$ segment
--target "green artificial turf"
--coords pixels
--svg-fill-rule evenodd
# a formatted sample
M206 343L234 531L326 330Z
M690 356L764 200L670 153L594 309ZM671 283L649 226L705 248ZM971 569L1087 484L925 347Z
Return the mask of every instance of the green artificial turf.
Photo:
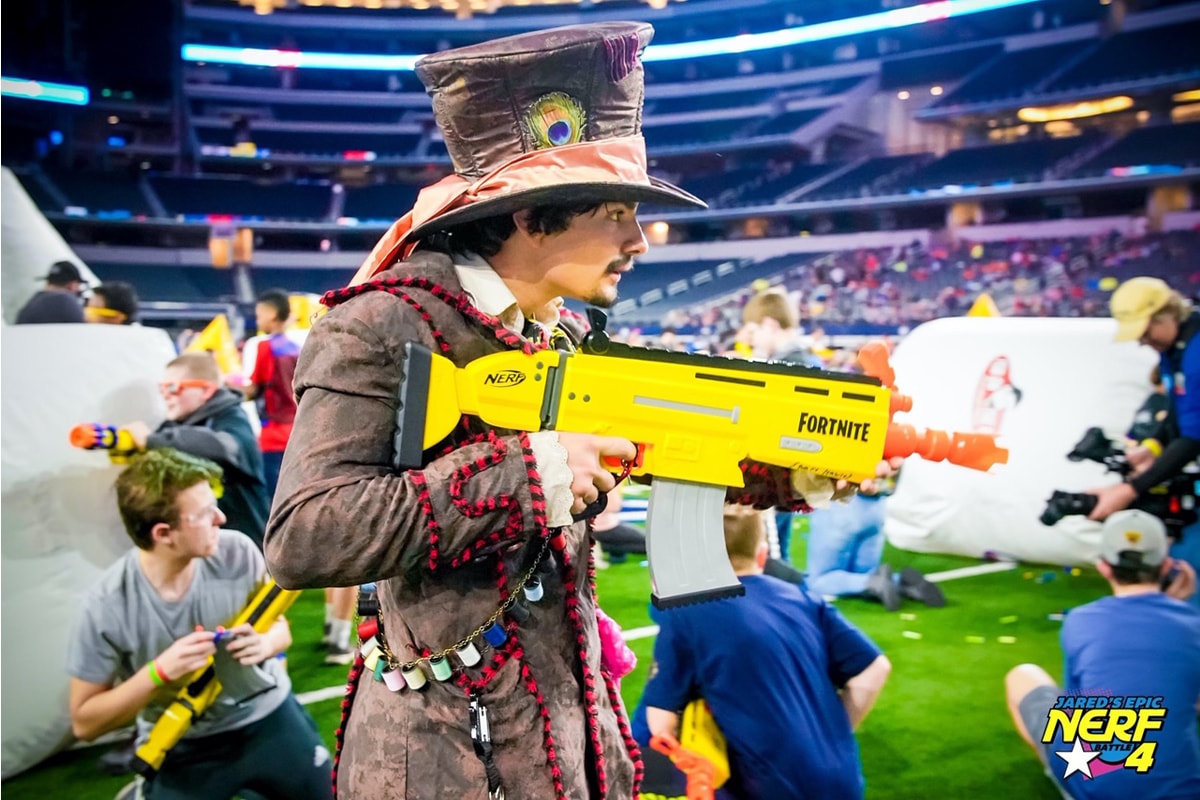
M1057 678L1061 676L1060 623L1046 617L1105 595L1108 587L1093 569L1075 577L1061 568L1020 566L1013 570L943 583L949 604L943 609L930 609L908 600L899 612L889 614L881 606L857 599L840 599L837 606L884 650L894 669L875 709L857 733L870 798L1008 798L1057 800L1059 796L1043 774L1035 758L1014 732L1004 702L1002 677L1015 663L1038 662ZM6 800L65 798L109 800L128 779L103 777L94 765L104 748L90 748L63 753L2 784ZM288 659L295 690L299 693L341 684L346 668L324 666L319 646L323 617L323 593L307 591L289 613L295 640ZM598 572L597 584L602 607L627 630L651 624L648 611L649 583L647 569L633 558ZM927 573L980 563L975 559L907 553L888 548L884 559L897 567L909 564ZM630 642L639 660L638 668L622 681L622 695L631 710L639 699L652 658L653 637ZM331 748L338 720L340 699L334 698L307 706ZM800 518L792 549L794 563L804 565L806 519ZM1015 638L1014 644L999 643L1000 636Z

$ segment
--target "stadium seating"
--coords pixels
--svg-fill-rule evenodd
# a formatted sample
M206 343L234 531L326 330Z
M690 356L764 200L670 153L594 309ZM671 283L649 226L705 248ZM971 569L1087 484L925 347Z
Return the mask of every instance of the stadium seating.
M48 176L69 201L70 205L86 209L91 215L111 215L152 216L153 212L136 179L126 174L57 170L47 170Z
M1046 179L1055 165L1076 151L1096 140L1094 133L1076 137L1020 141L1009 144L957 149L904 177L890 181L884 187L899 192L933 190L949 185L966 186L1032 182Z
M1120 169L1145 166L1200 167L1200 122L1180 124L1151 126L1135 130L1076 169L1075 174L1080 177L1091 177L1104 175Z
M1122 33L1107 40L1044 87L1047 92L1101 87L1109 84L1182 75L1194 76L1200 73L1200 53L1194 45L1200 36L1200 21L1190 21L1160 28Z
M330 207L330 186L326 184L261 184L245 180L214 178L190 178L163 176L154 176L149 181L169 215L230 215L252 218L283 220L318 220L326 218Z
M969 77L953 91L947 94L934 103L935 108L1000 101L1031 94L1051 75L1063 65L1096 45L1091 39L1060 43L1041 47L1006 52L986 63L983 68L969 73Z

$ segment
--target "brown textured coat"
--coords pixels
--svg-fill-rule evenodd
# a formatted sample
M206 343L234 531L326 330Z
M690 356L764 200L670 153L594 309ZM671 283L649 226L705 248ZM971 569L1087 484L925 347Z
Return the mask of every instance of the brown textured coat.
M381 613L391 648L401 660L446 647L470 633L495 611L519 577L521 550L529 538L545 536L545 504L526 434L489 429L477 420L466 420L447 442L428 451L423 469L396 473L390 464L405 341L418 341L462 365L490 352L530 345L469 305L449 257L421 252L378 276L375 286L334 308L313 327L296 372L298 411L266 535L265 553L274 577L288 589L378 583ZM467 687L475 686L489 710L496 760L509 800L632 798L637 755L615 685L601 669L587 527L581 523L565 530L568 545L531 616L497 651L482 646L483 662L421 692L393 693L367 675L359 683L345 727L337 778L340 798L405 799L486 798L486 779L469 736ZM738 499L760 506L792 502L786 473L748 464L747 489Z

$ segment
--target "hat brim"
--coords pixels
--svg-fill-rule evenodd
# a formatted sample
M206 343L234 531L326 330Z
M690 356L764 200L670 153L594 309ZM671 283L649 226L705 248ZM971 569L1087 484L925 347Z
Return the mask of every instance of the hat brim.
M642 184L607 182L557 184L531 188L476 202L447 212L414 228L408 237L410 241L416 241L432 233L466 223L490 217L505 215L536 206L557 203L581 204L610 202L623 203L647 203L703 209L709 207L703 200L674 185L651 176L649 185Z
M1149 324L1151 317L1147 317L1135 319L1128 319L1118 322L1118 329L1112 341L1119 343L1135 341L1141 339Z

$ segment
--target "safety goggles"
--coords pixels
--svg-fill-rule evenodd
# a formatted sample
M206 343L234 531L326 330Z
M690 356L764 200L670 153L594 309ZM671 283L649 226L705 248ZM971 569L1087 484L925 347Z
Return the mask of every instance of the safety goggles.
M177 396L187 389L192 388L199 388L205 390L217 388L217 385L209 381L197 379L187 379L178 381L164 381L159 383L160 392L165 396Z
M100 307L86 306L84 309L85 320L90 323L108 322L117 323L123 323L127 316L122 312L112 309Z

